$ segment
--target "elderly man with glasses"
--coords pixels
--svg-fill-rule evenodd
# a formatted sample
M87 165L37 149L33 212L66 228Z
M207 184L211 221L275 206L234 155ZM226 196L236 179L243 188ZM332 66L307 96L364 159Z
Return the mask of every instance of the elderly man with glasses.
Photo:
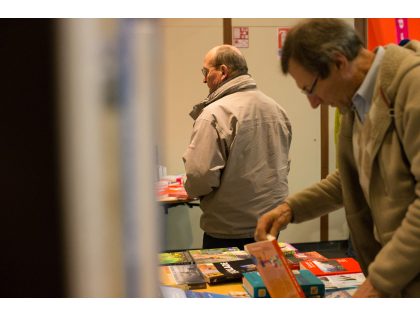
M392 44L370 51L364 48L354 29L350 25L339 19L310 19L302 22L290 30L284 44L281 62L283 73L292 75L298 87L306 94L311 107L316 108L321 104L337 107L342 114L337 153L338 169L325 179L303 191L288 197L285 202L260 218L255 235L258 240L267 239L267 233L274 234L290 222L298 223L315 218L338 209L344 206L354 249L367 278L353 296L360 297L420 297L420 139L419 135L420 117L420 43L413 40L403 47Z
M190 114L194 121L193 129L190 143L183 157L187 177L185 187L190 197L200 197L200 206L203 212L199 225L204 230L203 248L214 248L238 246L241 250L245 244L255 241L253 237L257 221L260 216L282 202L288 194L289 152L292 134L290 122L284 109L273 100L257 89L256 83L248 73L247 63L241 52L235 46L222 45L213 48L205 56L202 70L203 80L209 88L209 95L205 100L195 106Z

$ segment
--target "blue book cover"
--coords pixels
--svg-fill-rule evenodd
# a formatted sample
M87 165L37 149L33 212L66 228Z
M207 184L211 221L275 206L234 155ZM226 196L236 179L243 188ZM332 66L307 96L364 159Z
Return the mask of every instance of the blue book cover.
M293 270L293 272L306 297L324 297L325 295L325 284L309 270Z
M244 288L251 297L258 298L269 298L270 296L264 283L258 271L254 271L252 272L248 272L243 274L243 286Z

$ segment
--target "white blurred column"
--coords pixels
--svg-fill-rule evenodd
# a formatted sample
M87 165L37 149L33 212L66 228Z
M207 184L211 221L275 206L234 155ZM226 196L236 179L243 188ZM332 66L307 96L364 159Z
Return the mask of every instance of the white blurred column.
M116 271L114 261L115 257L111 247L116 245L112 235L114 222L107 216L105 201L105 184L103 150L102 144L105 140L101 131L102 127L104 99L102 86L103 68L101 49L101 37L99 20L91 19L64 19L59 21L58 34L58 64L60 83L59 87L61 150L63 189L65 237L66 261L68 292L70 297L106 297L122 295L117 291L123 271Z
M120 57L121 75L120 79L121 113L121 132L122 174L123 192L124 234L126 297L155 297L159 296L158 277L158 259L157 254L161 244L161 221L162 211L157 205L154 189L157 177L156 144L156 130L158 123L156 116L159 105L158 88L160 71L159 46L160 41L158 19L141 19L139 20L121 20L120 43Z

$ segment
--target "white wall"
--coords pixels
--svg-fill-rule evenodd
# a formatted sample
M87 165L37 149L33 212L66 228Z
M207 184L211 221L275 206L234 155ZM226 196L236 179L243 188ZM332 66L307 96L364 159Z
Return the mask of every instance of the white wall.
M223 43L223 30L222 19L165 19L163 23L164 71L162 121L162 139L160 148L161 162L167 166L169 174L185 173L181 157L188 144L193 122L188 114L194 104L205 98L208 92L206 85L202 83L202 76L200 71L205 53L212 47ZM286 109L292 123L293 135L291 151L292 164L289 178L290 192L294 193L312 184L320 179L320 111L311 109L304 95L300 93L291 77L282 75L277 54L277 28L291 26L299 19L232 19L233 26L249 26L249 48L240 48L247 60L249 71L256 81L260 89L279 103ZM194 248L201 247L202 232L199 225L200 208L177 207L169 210L166 220L166 231L167 249ZM320 241L320 221L316 219L299 225L291 225L281 233L281 240L292 242ZM348 233L342 210L330 215L330 240L347 239ZM330 110L330 170L335 169L335 148L333 135L334 123L334 110ZM353 19L348 19L348 23L353 23Z

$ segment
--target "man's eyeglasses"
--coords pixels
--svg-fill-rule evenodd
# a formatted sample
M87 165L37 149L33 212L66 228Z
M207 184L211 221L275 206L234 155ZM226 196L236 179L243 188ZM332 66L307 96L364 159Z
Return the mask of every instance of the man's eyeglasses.
M315 88L316 88L317 83L319 79L319 76L317 76L313 82L311 86L308 91L306 88L305 88L300 91L307 96L313 96Z
M207 77L208 73L209 73L209 69L203 67L201 70L202 73L204 77Z
M210 69L203 67L201 70L202 73L204 77L207 77L209 72L210 72ZM210 67L211 68L216 68L221 65L215 65Z

